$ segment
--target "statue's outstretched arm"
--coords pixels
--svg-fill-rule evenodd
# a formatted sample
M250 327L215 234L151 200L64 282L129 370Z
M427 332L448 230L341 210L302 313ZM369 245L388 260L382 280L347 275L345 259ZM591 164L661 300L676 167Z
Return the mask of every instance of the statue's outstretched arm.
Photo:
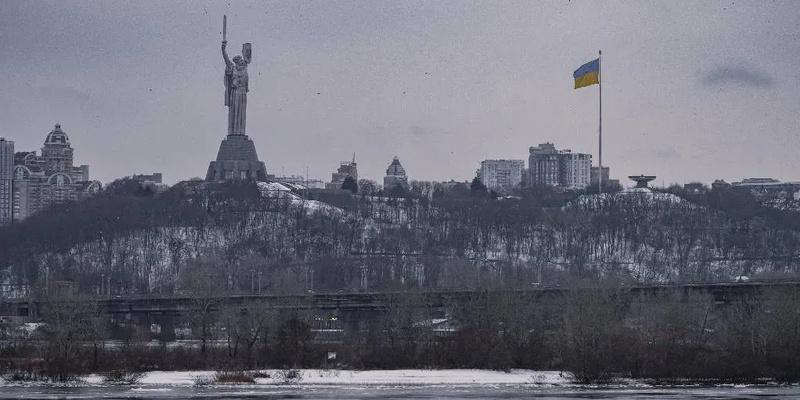
M222 44L221 49L222 47L222 53L224 61L227 67L231 67L232 63L226 51L227 41L223 41Z

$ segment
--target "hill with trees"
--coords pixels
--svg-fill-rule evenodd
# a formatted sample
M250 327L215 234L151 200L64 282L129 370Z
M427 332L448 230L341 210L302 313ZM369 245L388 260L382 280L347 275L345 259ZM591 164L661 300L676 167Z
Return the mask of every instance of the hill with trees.
M797 212L765 207L745 192L727 189L696 195L673 189L668 192L622 192L598 195L536 187L500 199L475 185L413 185L408 192L355 194L348 191L315 190L286 197L265 195L256 185L244 183L213 185L200 182L183 182L162 193L152 193L127 180L111 184L103 194L83 202L63 204L0 231L0 266L10 287L38 287L49 281L70 281L84 293L126 294L177 293L183 276L199 265L213 265L227 276L228 289L234 292L253 291L258 279L260 291L291 292L417 288L464 289L490 285L519 288L535 285L557 285L572 279L601 278L630 283L654 283L731 281L738 277L786 279L797 277L800 223Z

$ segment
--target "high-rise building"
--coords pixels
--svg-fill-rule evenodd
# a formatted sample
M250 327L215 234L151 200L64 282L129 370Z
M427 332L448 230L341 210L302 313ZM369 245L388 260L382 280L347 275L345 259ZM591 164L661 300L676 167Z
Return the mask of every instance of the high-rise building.
M70 201L79 200L97 193L101 188L100 181L89 181L89 168L86 164L76 167L72 164L74 151L67 135L61 128L60 124L56 124L54 129L48 134L41 150L41 157L35 151L14 153L14 160L12 184L12 219L18 221L24 219L37 212L52 205Z
M549 185L554 186L559 184L559 152L552 143L545 143L537 146L529 148L528 176L528 181L529 185Z
M568 150L564 150L560 155L560 165L559 184L567 188L574 189L580 189L584 188L590 184L590 175L592 160L591 155L583 153L572 153Z
M406 173L397 156L395 156L386 171L386 174L383 180L383 185L385 190L390 190L400 185L403 189L408 189L408 179Z
M3 137L0 137L0 226L9 224L12 220L12 186L14 162L14 142L7 140Z
M579 189L584 188L590 184L592 158L590 154L580 153L572 153L570 149L559 150L551 143L545 143L529 148L529 160L527 182L530 186L541 185L560 186L572 189Z
M481 167L479 171L480 180L488 189L502 193L506 193L519 186L522 181L522 171L524 167L524 160L507 160L501 159L499 160L485 160L481 162Z

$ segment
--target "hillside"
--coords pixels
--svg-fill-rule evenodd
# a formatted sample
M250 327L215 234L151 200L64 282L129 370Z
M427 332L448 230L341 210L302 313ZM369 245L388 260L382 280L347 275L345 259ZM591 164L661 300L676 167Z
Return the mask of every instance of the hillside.
M194 182L180 184L159 195L119 182L97 198L52 209L0 231L0 268L5 269L7 293L56 281L68 281L86 293L124 294L175 293L187 289L198 273L219 278L227 290L238 292L266 291L278 293L397 289L407 287L456 289L488 286L527 287L533 284L556 285L575 278L612 279L633 283L730 281L741 275L774 279L796 276L800 238L796 213L733 201L735 194L714 193L698 199L679 193L628 192L600 195L560 193L540 188L522 192L519 198L495 199L461 189L437 190L426 196L407 192L403 197L360 196L342 192L293 193L283 186L235 184L218 186Z

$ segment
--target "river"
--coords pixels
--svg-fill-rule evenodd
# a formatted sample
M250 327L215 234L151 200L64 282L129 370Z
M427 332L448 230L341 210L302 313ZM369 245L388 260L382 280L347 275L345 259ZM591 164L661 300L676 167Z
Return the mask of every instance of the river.
M383 400L396 399L600 399L656 399L660 400L677 399L800 399L800 386L776 387L739 387L671 388L544 388L525 385L511 385L457 386L445 385L381 386L335 386L319 385L273 386L246 385L240 386L182 387L145 387L131 386L127 387L107 386L75 387L6 386L0 388L0 399L228 399L379 399Z

